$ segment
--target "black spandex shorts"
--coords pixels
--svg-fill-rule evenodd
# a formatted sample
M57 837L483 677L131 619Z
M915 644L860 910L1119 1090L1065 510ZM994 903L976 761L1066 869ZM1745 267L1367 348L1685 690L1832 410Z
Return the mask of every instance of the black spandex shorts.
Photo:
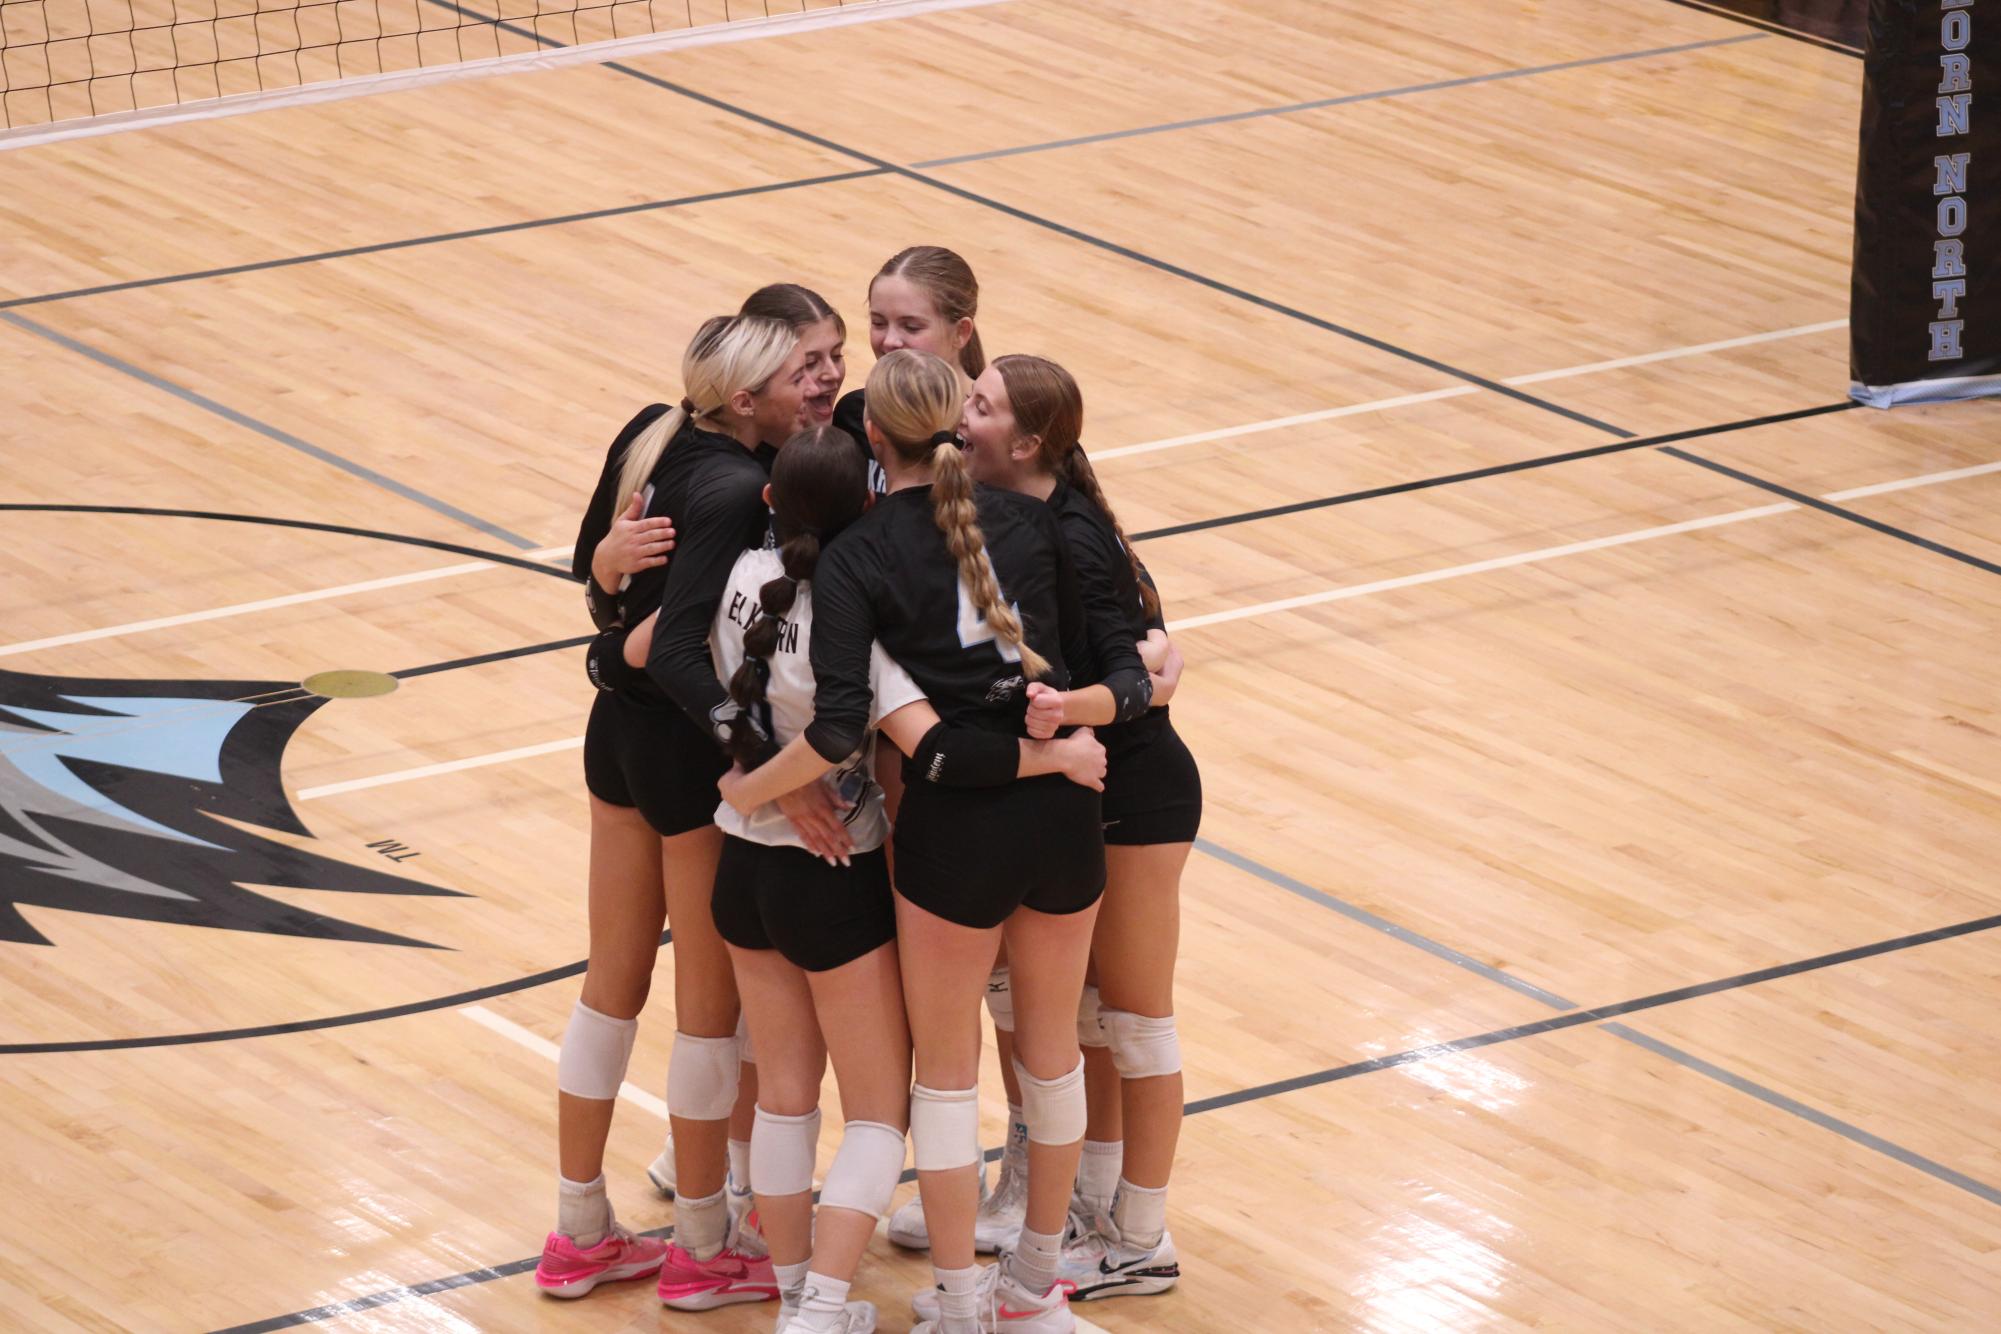
M1001 924L1019 905L1050 914L1069 914L1090 907L1102 895L1106 877L1099 794L1053 774L986 788L941 787L911 775L906 765L905 790L894 833L896 889L904 898L936 915L964 926L986 928Z
M851 867L831 866L817 856L797 847L767 845L725 835L712 898L712 912L719 933L728 944L745 949L776 949L790 963L810 972L828 971L862 956L895 938L895 918L886 857L881 848L851 856Z
M672 705L635 702L622 691L598 692L585 733L584 762L587 790L611 805L636 809L663 838L681 834L712 824L720 798L716 783L729 766L719 747L699 730L681 709Z
M1135 846L1193 842L1199 829L1202 810L1201 779L1194 757L1171 726L1164 726L1141 745L1109 755L1103 804L1104 840L1108 845Z

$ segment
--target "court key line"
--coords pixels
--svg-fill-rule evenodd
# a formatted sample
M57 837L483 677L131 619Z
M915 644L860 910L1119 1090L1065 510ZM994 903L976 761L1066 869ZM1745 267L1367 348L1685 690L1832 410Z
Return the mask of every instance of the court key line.
M277 598L99 628L0 646L0 657L144 631L206 621L392 586L394 579L358 583ZM1291 426L1477 393L1477 387L1462 385L1121 447L1092 451L1093 462L1281 429ZM1550 380L1597 373L1807 335L1846 326L1844 319L1574 366L1515 378L1514 382ZM490 569L491 562L478 561L403 576L409 583ZM567 557L572 549L566 545L522 553L530 561ZM1402 485L1405 490L1480 475L1475 472ZM1136 541L1190 529L1189 524L1135 535ZM1689 438L1686 432L1625 443L1637 447L1671 438ZM1194 522L1194 526L1216 526L1237 516ZM102 507L107 513L137 513L125 507ZM1719 428L1702 428L1708 432L1740 428L1740 422ZM1527 465L1519 462L1496 467L1514 471ZM1380 489L1356 494L1358 498L1383 493ZM0 512L32 506L0 506ZM1914 484L1907 481L1885 484L1894 487ZM1548 456L1558 462L1572 455ZM1309 506L1327 502L1300 502Z

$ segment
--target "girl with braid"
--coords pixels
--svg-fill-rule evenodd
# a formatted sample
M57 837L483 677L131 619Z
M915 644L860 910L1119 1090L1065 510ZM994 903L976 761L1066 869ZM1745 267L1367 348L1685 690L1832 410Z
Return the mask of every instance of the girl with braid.
M983 788L948 786L949 757L926 757L921 750L905 768L905 792L895 830L894 904L903 984L914 1048L911 1133L937 1288L925 1301L925 1334L1007 1330L1027 1334L1065 1334L1075 1326L1057 1270L1086 1112L1076 1017L1105 870L1097 793L1052 775ZM1068 710L1118 722L1146 711L1151 681L1129 638L1092 645L1057 519L1039 500L972 485L955 439L966 387L957 369L935 357L903 348L887 354L869 375L865 427L890 491L821 556L815 578L814 719L794 742L752 777L778 792L812 781L853 753L865 734L871 709L870 661L877 640L912 677L947 724L1013 738L1052 735ZM984 1273L973 1261L979 1149L977 1091L981 996L1003 937L1012 961L1017 1065L1029 1142L1027 1214L1017 1247ZM1099 662L1103 681L1083 686L1068 663ZM1031 679L1063 692L1030 709Z
M969 471L981 482L1045 501L1063 529L1095 644L1112 637L1142 642L1143 656L1158 655L1152 709L1100 732L1110 757L1103 809L1108 880L1091 944L1095 985L1086 988L1078 1024L1092 1078L1089 1134L1079 1170L1075 1228L1061 1269L1074 1301L1165 1292L1179 1279L1178 1261L1165 1225L1165 1193L1183 1115L1181 1061L1174 1020L1173 978L1178 946L1179 882L1200 822L1201 790L1198 767L1169 721L1166 705L1180 674L1179 655L1166 639L1156 589L1124 535L1080 446L1083 402L1074 379L1061 366L1037 356L1002 356L974 384L961 426ZM1106 722L1101 704L1062 696L1065 722ZM1057 693L1037 683L1030 694Z

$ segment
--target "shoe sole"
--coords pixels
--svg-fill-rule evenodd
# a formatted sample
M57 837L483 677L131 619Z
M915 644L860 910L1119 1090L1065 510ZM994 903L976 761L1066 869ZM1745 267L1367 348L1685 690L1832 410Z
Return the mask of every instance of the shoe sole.
M1071 1291L1070 1299L1073 1303L1125 1296L1151 1296L1166 1293L1175 1286L1179 1279L1178 1264L1160 1272L1142 1271L1088 1287L1078 1286Z
M537 1287L543 1294L555 1298L569 1300L585 1296L601 1283L631 1280L650 1276L658 1272L660 1265L657 1261L649 1264L642 1262L631 1265L614 1267L605 1271L563 1284L545 1284L538 1274Z
M779 1295L775 1286L757 1286L743 1289L711 1288L670 1296L662 1294L660 1299L663 1305L671 1309L687 1311L705 1311L727 1305L777 1300Z

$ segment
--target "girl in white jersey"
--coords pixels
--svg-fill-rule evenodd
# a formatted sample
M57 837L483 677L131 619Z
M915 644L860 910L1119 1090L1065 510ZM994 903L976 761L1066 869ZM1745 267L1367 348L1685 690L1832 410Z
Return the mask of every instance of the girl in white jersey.
M816 687L808 656L812 633L812 576L821 546L862 513L870 499L860 450L843 432L822 426L799 434L780 451L768 490L779 547L747 551L737 560L716 615L712 639L719 675L730 682L729 751L740 767L722 782L726 800L715 816L725 836L712 903L717 928L729 947L759 1063L760 1079L750 1173L783 1302L778 1328L791 1334L860 1333L875 1328L873 1307L845 1300L862 1252L897 1183L904 1161L911 1051L903 1006L892 894L883 850L890 828L873 774L874 735L822 778L845 808L853 853L835 861L813 854L774 803L756 804L751 772L812 722ZM870 670L875 722L939 784L980 786L1056 771L1095 788L1102 779L1103 752L1088 731L1051 742L1024 741L983 730L945 728L912 679L877 645ZM822 1073L831 1055L846 1123L814 1220L811 1198Z

